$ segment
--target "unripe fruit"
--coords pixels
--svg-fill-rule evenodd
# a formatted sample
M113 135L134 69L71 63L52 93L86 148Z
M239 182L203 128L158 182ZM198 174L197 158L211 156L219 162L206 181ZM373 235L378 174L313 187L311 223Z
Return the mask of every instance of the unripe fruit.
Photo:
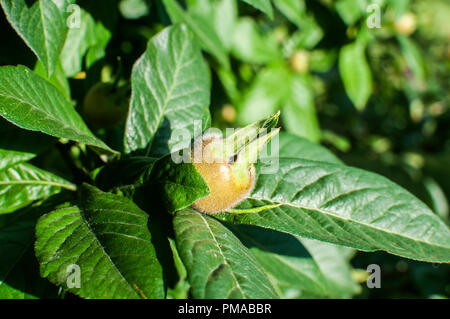
M118 125L125 120L128 112L128 104L129 100L127 90L122 88L116 88L113 83L104 83L100 82L93 86L86 95L83 106L83 113L86 120L91 126L98 128L110 128Z
M242 167L234 166L210 155L207 146L211 143L219 142L220 138L212 137L201 141L201 146L203 155L200 162L193 160L193 164L205 180L211 190L208 196L197 201L191 206L198 210L207 213L216 213L230 209L246 198L253 188L255 176L255 169L253 165L249 166L242 175L242 171L238 172L236 171Z

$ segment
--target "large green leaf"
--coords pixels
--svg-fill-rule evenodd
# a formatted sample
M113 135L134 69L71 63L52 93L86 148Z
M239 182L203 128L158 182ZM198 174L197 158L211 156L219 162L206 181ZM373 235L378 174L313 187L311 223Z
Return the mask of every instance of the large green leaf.
M299 240L292 235L258 227L246 225L235 225L231 229L255 256L266 272L281 296L286 298L333 297L349 297L354 293L355 289L347 262L339 253L339 247L324 243L316 242L320 247L311 245L313 252L322 258L329 258L326 262L330 265L335 265L334 272L328 272L329 269L324 269L320 267L325 266L325 262L318 263L301 241L306 239ZM339 282L335 282L334 278L339 278Z
M61 138L65 138L96 147L109 152L115 152L92 134L80 116L62 93L45 79L23 66L5 66L0 68L0 115L16 125L25 129L35 131L40 131L49 135Z
M229 229L212 217L190 209L186 209L177 213L174 218L174 225L177 249L188 272L188 276L194 298L274 298L278 297L264 271L250 251L241 243Z
M164 298L164 285L162 275L162 268L156 256L155 249L152 244L152 237L148 228L148 215L129 200L120 196L104 193L91 186L84 185L81 190L80 199L77 206L56 210L40 218L36 227L36 233L37 239L35 247L36 255L41 265L41 275L48 278L52 282L84 298ZM80 267L80 288L67 288L67 268L74 264Z
M75 186L67 181L57 176L26 163L20 163L16 165L0 171L0 214L8 213L39 199L45 198L57 193L62 189L75 190Z
M147 154L149 153L152 140L159 129L160 137L164 139L171 152L185 147L190 141L193 136L195 120L204 118L205 108L209 106L210 96L210 81L207 67L202 57L200 49L195 43L192 35L184 25L177 25L165 29L150 40L146 51L133 67L132 80L132 94L129 114L126 125L125 148L127 152L147 148Z
M273 18L273 9L270 0L240 0L244 2L245 2L261 11L265 13L271 18Z
M41 0L37 1L29 8L24 0L1 0L1 4L9 22L43 64L47 71L47 75L51 75L55 69L59 61L59 57L65 41L68 29L66 23L66 13L51 0Z
M50 147L54 139L46 135L40 133L23 130L12 124L0 117L0 171L17 163L26 161L34 157L41 152Z
M209 20L199 15L185 12L175 0L163 0L166 9L173 23L183 23L187 25L194 34L197 39L204 50L212 54L224 67L229 68L229 61L226 49L215 29Z
M363 110L372 92L372 77L370 69L365 56L365 49L361 42L356 42L347 45L341 48L339 56L339 69L347 94L358 110Z
M270 206L260 212L249 214L235 214L227 213L220 216L226 220L236 223L252 224L297 235L329 242L368 251L383 250L393 254L413 259L432 262L450 262L450 230L427 206L407 191L383 177L360 169L329 163L290 158L279 158L279 171L275 174L262 174L258 176L254 190L247 200L242 204L240 208L258 207L270 205L280 205L274 208ZM262 168L262 164L257 166L258 172Z

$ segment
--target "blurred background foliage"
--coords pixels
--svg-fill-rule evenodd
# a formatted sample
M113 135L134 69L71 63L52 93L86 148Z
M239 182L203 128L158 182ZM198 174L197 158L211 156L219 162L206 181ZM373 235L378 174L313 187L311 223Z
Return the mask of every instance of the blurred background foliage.
M81 7L81 29L70 29L62 57L63 63L52 78L53 83L67 93L79 105L88 89L98 80L109 81L120 70L123 79L129 79L134 61L144 52L148 39L172 22L184 22L190 27L203 49L211 70L212 82L212 126L223 128L247 124L282 109L281 125L285 131L325 145L347 164L382 174L406 188L426 203L445 221L449 223L450 176L450 113L449 109L450 61L450 2L446 0L214 0L121 0L109 1L76 0ZM402 298L406 297L429 298L450 297L450 265L419 263L383 253L368 253L358 252L351 259L354 280L361 283L358 297ZM36 65L35 57L11 28L0 9L0 27L2 31L2 48L0 52L0 65L24 64L42 73L42 66ZM380 264L382 271L382 289L368 289L365 284L368 274L365 270L370 263ZM33 160L63 176L68 175L57 154L45 154ZM122 145L120 131L98 132L113 148ZM174 297L182 297L186 289L185 283L180 283L172 293ZM71 52L83 52L84 60L79 60ZM93 169L99 163L91 163Z

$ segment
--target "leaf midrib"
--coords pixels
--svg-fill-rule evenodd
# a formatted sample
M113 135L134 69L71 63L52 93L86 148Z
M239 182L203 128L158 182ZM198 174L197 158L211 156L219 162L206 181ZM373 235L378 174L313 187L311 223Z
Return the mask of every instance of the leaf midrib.
M161 123L161 120L166 116L166 112L165 112L169 102L172 98L172 93L177 84L178 76L183 64L182 62L183 60L185 50L187 46L187 41L185 40L182 47L181 51L179 55L178 64L175 65L175 71L173 76L173 80L170 86L169 90L166 91L166 96L163 103L160 114L154 127L154 132L146 151L146 157L150 154L151 147L153 143L152 143L156 135L156 133ZM177 56L174 54L174 58Z
M29 180L25 180L23 181L0 181L0 186L5 185L12 185L10 184L16 185L20 185L22 184L27 185L31 184L42 185L54 186L64 188L73 191L77 190L75 186L71 184L66 184L48 181L39 181Z
M230 271L231 275L236 283L236 286L240 291L243 297L247 296L246 295L243 290L234 274L233 269L230 264L228 264L227 260L217 240L208 223L206 220L200 213L196 212L200 217L205 224L218 249L219 252L223 259L224 264L230 268Z
M83 212L84 210L83 208L79 208L80 216L83 222L88 228L94 239L98 244L101 248L104 254L109 261L111 265L118 273L131 290L137 296L139 296L132 284L128 281L124 275L110 257L108 253L107 254L106 249L102 244L102 243L99 239L96 234L93 230L88 220L85 216Z

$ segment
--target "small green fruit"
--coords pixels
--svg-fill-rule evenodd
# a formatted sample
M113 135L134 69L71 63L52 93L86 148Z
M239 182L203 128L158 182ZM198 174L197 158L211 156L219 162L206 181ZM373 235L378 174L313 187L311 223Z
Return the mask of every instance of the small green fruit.
M127 87L118 88L117 89L113 83L105 83L99 82L89 90L84 100L83 109L83 113L86 120L91 126L98 128L111 128L116 126L123 122L127 116L129 100Z

